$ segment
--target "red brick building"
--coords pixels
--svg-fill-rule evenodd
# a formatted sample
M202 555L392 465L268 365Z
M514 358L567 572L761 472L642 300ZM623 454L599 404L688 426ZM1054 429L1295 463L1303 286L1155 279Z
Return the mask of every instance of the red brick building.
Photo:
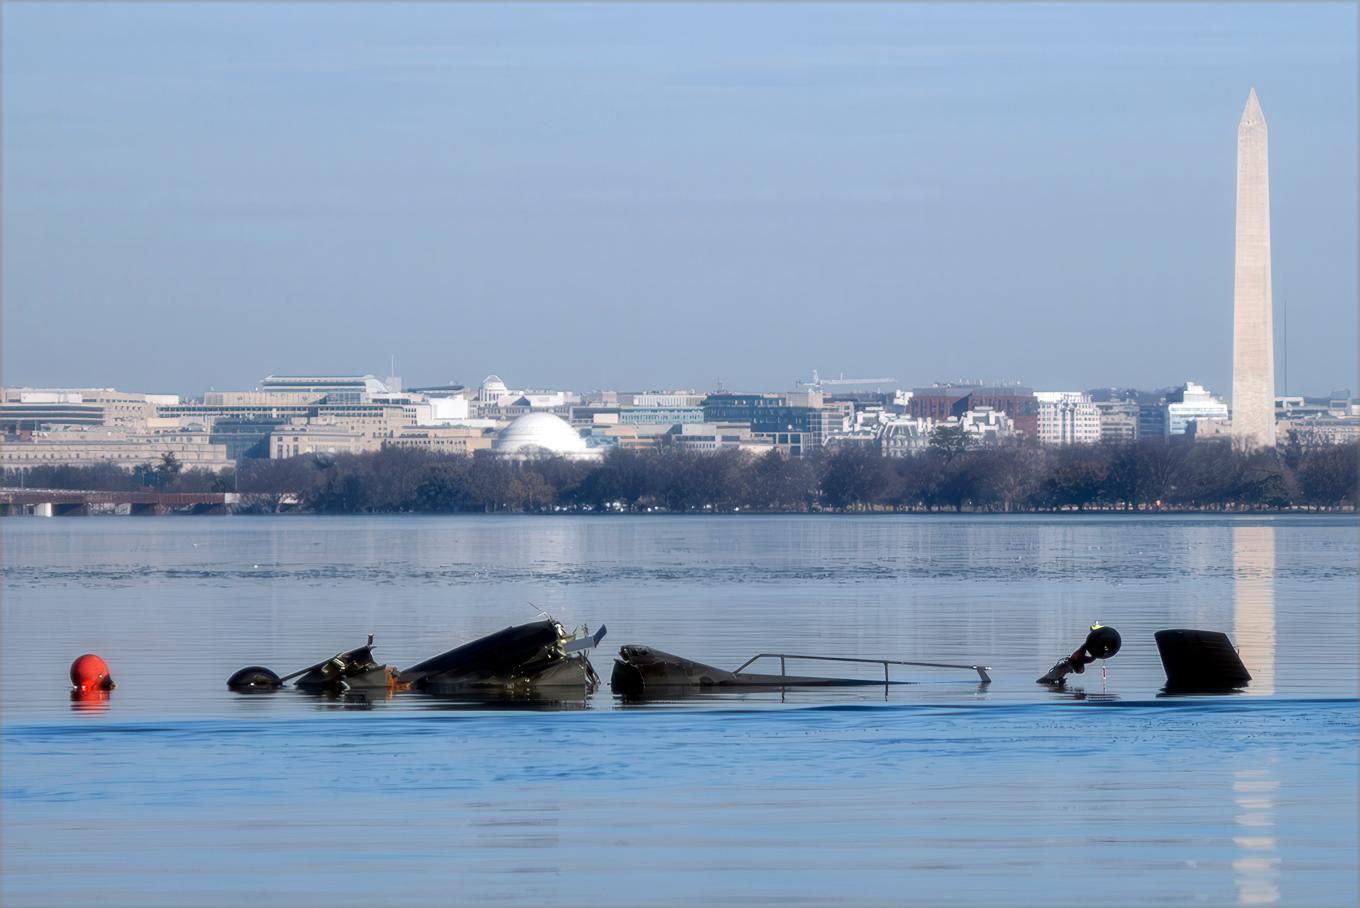
M966 411L982 407L988 407L1006 414L1016 430L1032 438L1036 436L1038 408L1032 389L1024 387L1004 387L957 385L942 385L914 389L908 405L909 414L914 417L939 420L962 416Z

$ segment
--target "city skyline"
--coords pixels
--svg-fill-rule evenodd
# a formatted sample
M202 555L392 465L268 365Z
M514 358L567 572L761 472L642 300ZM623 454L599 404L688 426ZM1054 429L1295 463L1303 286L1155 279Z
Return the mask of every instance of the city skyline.
M528 387L786 388L811 371L896 376L905 387L982 371L1047 388L1166 387L1191 379L1227 395L1231 373L1233 120L1252 83L1273 112L1276 300L1290 305L1291 393L1355 387L1355 61L1353 8L1081 9L1059 17L1021 6L999 16L915 6L867 9L840 20L807 8L628 10L345 9L339 16L270 8L8 9L5 28L4 381L8 386L101 385L188 394L249 384L268 371L383 370L395 350L409 383L472 382L497 371ZM703 49L673 40L716 24L728 30ZM273 38L246 52L240 42L264 27Z

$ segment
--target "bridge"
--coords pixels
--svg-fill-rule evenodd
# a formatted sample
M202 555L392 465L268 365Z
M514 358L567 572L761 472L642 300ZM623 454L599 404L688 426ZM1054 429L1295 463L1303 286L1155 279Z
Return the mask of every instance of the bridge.
M220 492L160 492L152 490L120 491L22 489L0 488L0 515L9 516L27 515L52 516L86 515L96 511L125 512L134 515L161 515L177 511L199 514L228 514L239 501L238 493Z

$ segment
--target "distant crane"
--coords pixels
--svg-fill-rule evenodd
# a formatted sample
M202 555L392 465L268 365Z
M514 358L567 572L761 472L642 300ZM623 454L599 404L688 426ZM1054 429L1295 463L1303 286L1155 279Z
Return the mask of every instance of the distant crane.
M811 380L798 379L796 383L799 387L816 388L827 386L858 386L891 384L897 380L891 377L859 378L846 378L843 373L837 378L824 379L820 377L818 371L813 369Z

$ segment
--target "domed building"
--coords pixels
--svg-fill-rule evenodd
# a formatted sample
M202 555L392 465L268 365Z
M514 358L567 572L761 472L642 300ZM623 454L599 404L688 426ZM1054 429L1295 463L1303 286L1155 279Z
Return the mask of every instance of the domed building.
M492 451L502 456L525 457L540 455L552 455L576 458L590 458L598 456L599 452L588 447L584 439L566 421L555 415L543 412L532 412L514 419L498 436L492 446Z
M481 384L476 399L481 403L494 404L513 394L497 375L493 374L487 376Z

